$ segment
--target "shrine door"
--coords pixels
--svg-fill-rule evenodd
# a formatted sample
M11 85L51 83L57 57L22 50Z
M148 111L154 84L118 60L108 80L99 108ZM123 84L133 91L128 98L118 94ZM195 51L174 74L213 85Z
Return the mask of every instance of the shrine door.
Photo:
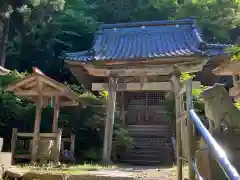
M165 92L161 91L136 91L132 92L124 92L125 105L124 105L126 112L126 121L128 125L152 125L163 124L167 124L169 119L165 106Z

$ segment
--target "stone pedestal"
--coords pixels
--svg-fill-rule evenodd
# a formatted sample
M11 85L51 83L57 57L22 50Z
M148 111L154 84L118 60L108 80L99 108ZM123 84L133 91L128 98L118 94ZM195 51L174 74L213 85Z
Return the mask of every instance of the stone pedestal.
M196 152L196 162L200 173L204 180L226 180L226 177L222 170L215 159L211 154L210 151L205 143L203 143L203 139L200 144L200 148L201 149ZM223 133L213 133L213 137L217 140L218 144L224 149L228 158L232 164L237 170L239 173L240 167L240 146L238 142L239 142L240 138L240 133L230 132L225 132Z
M5 167L10 167L12 162L12 153L8 152L0 152L0 165L3 165Z

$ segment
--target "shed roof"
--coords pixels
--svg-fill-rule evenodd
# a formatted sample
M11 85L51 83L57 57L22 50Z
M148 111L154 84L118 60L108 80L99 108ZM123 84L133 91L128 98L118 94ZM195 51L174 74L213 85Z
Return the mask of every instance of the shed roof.
M59 96L60 100L60 105L63 106L74 106L78 104L79 104L79 100L78 95L67 87L66 85L62 84L38 71L36 71L31 74L18 81L17 83L11 84L6 88L6 90L12 92L18 96L22 97L34 102L36 101L38 96L39 96L39 88L43 96L43 99L44 105L49 105L50 101L51 101L51 97L58 96ZM43 86L41 88L39 87L38 86L41 82Z
M203 56L213 56L226 54L224 52L224 48L229 47L229 45L215 44L209 44L203 41L199 32L196 26L196 21L192 19L185 19L183 20L173 20L161 21L139 22L130 23L108 24L104 24L100 26L95 36L92 49L85 51L71 53L67 53L65 57L66 60L86 61L107 60L133 60L145 58L149 59L154 58L182 57L198 55Z

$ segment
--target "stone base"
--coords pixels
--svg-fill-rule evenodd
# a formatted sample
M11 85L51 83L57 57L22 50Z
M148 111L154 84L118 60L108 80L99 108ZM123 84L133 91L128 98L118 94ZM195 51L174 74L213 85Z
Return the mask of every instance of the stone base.
M12 153L8 152L0 152L0 165L2 165L6 168L10 167L12 164Z

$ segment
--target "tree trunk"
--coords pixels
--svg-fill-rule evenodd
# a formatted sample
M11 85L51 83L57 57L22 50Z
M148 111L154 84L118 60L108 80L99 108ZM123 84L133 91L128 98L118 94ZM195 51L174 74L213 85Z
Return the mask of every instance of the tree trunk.
M3 22L3 30L2 37L0 43L0 64L3 68L4 67L6 60L6 52L8 40L9 27L10 23L10 18L5 18Z

